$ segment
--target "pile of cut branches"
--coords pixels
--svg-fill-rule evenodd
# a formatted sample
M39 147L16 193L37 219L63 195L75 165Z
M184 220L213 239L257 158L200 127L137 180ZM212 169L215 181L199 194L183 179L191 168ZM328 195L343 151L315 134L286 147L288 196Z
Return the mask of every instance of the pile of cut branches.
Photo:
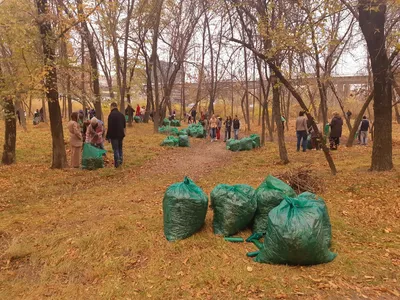
M317 194L322 192L324 188L322 180L316 176L311 167L311 165L307 165L299 168L293 169L279 175L275 176L285 182L294 189L297 194L305 192L311 192Z

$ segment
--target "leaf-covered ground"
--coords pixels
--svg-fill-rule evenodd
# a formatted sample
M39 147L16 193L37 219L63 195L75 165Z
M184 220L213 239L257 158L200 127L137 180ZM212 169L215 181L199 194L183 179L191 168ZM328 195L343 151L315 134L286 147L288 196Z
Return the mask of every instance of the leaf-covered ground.
M49 129L45 123L35 127L29 126L28 132L18 131L18 162L15 166L0 166L0 299L141 299L145 298L164 299L298 299L396 299L400 297L400 174L398 170L382 173L368 172L372 146L364 147L342 148L333 154L339 171L338 176L332 177L321 152L294 152L293 132L289 133L288 146L291 163L286 166L277 165L278 157L276 145L270 142L264 148L250 152L232 153L224 149L224 143L191 139L191 148L166 149L158 146L164 136L152 134L152 125L138 124L129 129L124 148L125 166L120 169L107 168L92 172L67 169L62 171L49 169L51 154L51 143ZM163 193L168 186L188 175L208 194L219 183L247 183L256 188L268 174L276 174L309 164L325 188L321 195L326 201L329 208L333 230L333 250L339 255L332 263L310 267L295 267L258 264L246 257L246 253L256 249L252 244L237 244L225 242L212 234L212 211L208 213L205 228L189 239L174 243L167 242L163 234L162 205ZM400 166L400 125L394 124L394 159L396 167ZM0 124L0 145L4 138L4 127ZM239 235L243 237L250 235L248 230Z

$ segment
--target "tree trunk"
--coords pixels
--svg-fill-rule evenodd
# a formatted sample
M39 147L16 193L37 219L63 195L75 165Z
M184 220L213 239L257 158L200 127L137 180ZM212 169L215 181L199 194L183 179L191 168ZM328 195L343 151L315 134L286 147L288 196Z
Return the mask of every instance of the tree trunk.
M248 66L247 55L247 51L245 47L243 47L244 52L244 56L245 80L245 108L246 122L248 131L251 131L250 124L250 120L249 101L249 93L248 74Z
M93 37L90 32L86 20L84 16L82 0L76 0L78 13L80 17L83 37L85 41L89 51L90 62L91 68L91 76L93 87L93 91L95 99L94 104L95 109L96 113L96 118L103 119L102 109L101 104L101 96L99 78L99 74L97 60L96 50L94 44Z
M276 125L278 137L278 143L280 159L282 164L288 164L289 162L288 155L285 143L284 132L284 127L282 124L280 110L281 112L280 105L280 93L277 78L275 76L271 76L271 83L273 87L273 110L274 112L273 117Z
M21 126L23 127L24 131L27 131L26 120L25 114L22 102L21 103L20 95L17 95L15 101L15 111L19 111Z
M385 0L376 1L370 0L359 0L359 24L367 43L367 46L371 62L374 82L374 139L371 164L371 170L376 171L386 171L393 169L392 152L392 91L390 77L390 66L385 47L386 40L385 33L385 24L386 4Z
M35 0L41 22L39 23L39 27L43 49L43 53L47 72L45 75L44 86L46 90L46 97L48 101L49 111L53 150L52 163L52 168L56 168L61 169L66 167L67 163L62 122L60 107L58 99L57 78L57 71L55 63L55 41L51 26L50 20L45 17L48 13L48 5L47 0Z
M68 73L67 78L67 92L68 110L68 120L70 120L72 113L73 109L72 104L71 84L71 77Z
M42 97L42 101L43 115L43 122L47 122L46 104L45 98L46 100L46 95L45 93Z
M16 162L16 119L15 108L11 97L7 97L4 101L4 108L5 130L5 136L3 150L2 159L2 163L6 165L12 164Z

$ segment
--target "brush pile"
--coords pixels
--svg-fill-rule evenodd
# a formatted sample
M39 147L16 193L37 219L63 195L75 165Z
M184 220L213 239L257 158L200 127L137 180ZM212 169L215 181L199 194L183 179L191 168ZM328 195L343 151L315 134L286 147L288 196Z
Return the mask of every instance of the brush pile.
M276 177L285 182L298 194L305 192L309 192L317 194L322 192L324 190L322 180L316 176L310 165L306 165L299 168L292 170L286 172L276 176Z

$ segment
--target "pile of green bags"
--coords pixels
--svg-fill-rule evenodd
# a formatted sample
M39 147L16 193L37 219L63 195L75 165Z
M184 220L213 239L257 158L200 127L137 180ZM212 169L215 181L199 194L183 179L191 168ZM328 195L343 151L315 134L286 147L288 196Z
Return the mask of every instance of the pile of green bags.
M259 135L255 134L254 134L249 137L244 138L240 140L229 139L226 144L226 148L231 151L235 152L240 151L248 151L258 147L260 147L260 139Z
M83 147L82 160L82 169L90 170L94 170L105 167L104 166L103 155L106 154L106 151L95 147L88 143L85 143Z
M283 201L269 213L267 231L264 240L263 247L255 259L256 262L277 264L300 265L312 265L331 262L337 255L329 250L331 238L331 231L329 216L324 202L320 197L314 200L307 196L300 196L297 198L285 197Z
M270 211L281 203L285 196L295 197L296 195L295 191L288 185L282 181L273 176L269 175L261 184L255 191L255 197L257 204L257 208L254 219L253 230L254 233L265 233L267 228L268 215Z
M195 138L203 138L207 135L206 134L202 125L200 124L202 123L197 123L195 124L190 124L187 129L188 135Z
M193 181L186 177L182 183L172 184L165 193L163 201L164 233L168 241L180 240L189 237L201 229L204 224L208 206L208 197Z
M136 116L132 119L134 119L135 123L141 123L142 122L142 118L140 116Z
M234 185L232 186L224 184L220 184L215 187L211 194L211 206L214 212L213 226L215 234L226 236L233 235L249 226L254 216L257 206L257 205L254 195L255 191L251 186L242 184Z
M187 129L181 129L178 133L179 137L181 135L189 135Z
M181 124L179 120L171 120L170 123L171 126L176 127L181 127Z
M163 127L159 127L158 132L162 134L165 134L178 136L179 132L179 131L176 127L166 126L161 126Z
M178 147L179 145L179 138L173 136L169 136L165 138L161 144L161 146Z

